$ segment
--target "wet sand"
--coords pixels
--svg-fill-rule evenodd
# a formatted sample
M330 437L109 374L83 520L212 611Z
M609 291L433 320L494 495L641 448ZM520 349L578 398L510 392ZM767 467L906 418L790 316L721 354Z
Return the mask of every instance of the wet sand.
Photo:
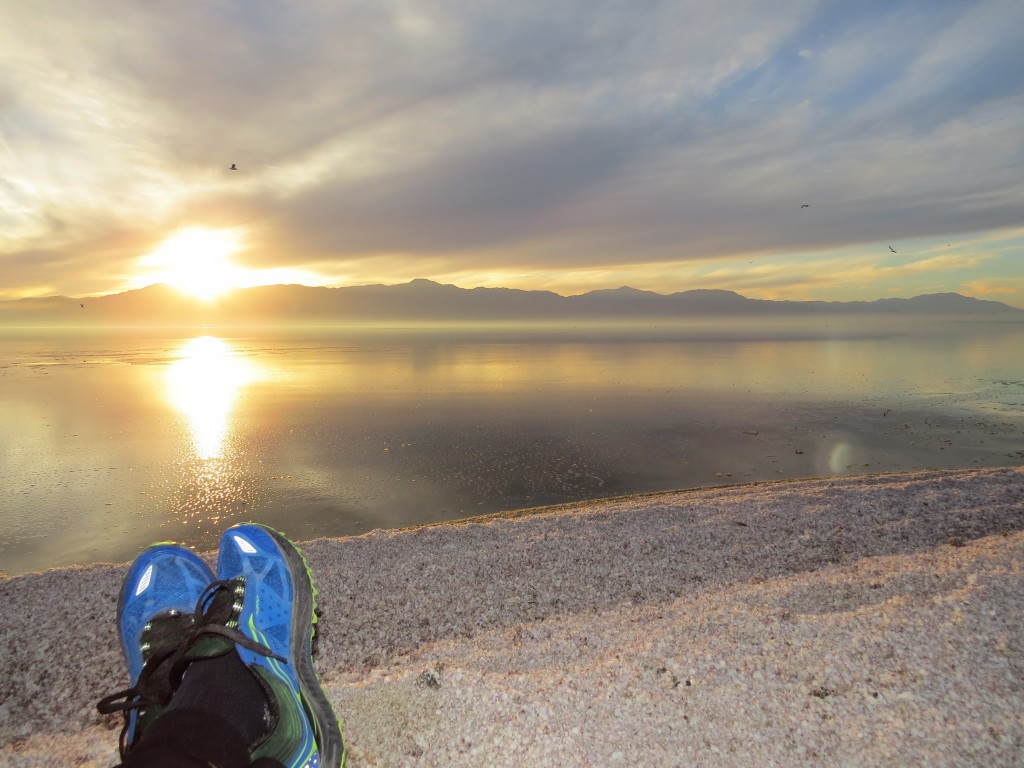
M426 527L304 543L324 608L317 663L322 680L342 720L353 766L856 765L1011 766L1024 760L1024 467L928 472L765 484L627 497ZM59 570L0 581L0 764L108 766L114 762L118 722L95 715L95 699L125 684L113 617L124 565Z

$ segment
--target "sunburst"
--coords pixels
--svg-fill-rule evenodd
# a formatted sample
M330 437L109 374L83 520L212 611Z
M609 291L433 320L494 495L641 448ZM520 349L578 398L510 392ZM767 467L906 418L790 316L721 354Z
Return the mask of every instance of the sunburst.
M239 234L233 230L223 230L195 227L182 230L169 237L157 248L141 260L148 281L165 283L190 296L209 301L247 282L251 271L232 262L230 257L242 248Z

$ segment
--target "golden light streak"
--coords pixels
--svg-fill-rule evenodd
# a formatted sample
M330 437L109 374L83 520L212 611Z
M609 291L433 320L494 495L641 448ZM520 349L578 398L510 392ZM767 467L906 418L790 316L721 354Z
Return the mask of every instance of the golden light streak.
M172 405L185 416L191 433L194 451L199 458L205 460L219 457L223 454L230 427L231 414L240 389L255 379L256 371L249 361L237 356L229 344L218 338L203 336L191 340L180 349L180 357L171 364L166 381L166 394Z

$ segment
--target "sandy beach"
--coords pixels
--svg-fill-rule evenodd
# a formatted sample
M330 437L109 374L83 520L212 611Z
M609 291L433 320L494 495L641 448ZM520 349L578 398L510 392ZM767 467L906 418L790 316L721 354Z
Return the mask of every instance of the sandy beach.
M350 766L1021 766L1024 753L1024 467L924 472L774 483L619 498L439 525L302 543L321 594L318 672L344 725ZM126 564L58 570L0 580L0 764L15 766L109 766L115 762L119 719L96 715L95 699L126 684L113 615Z

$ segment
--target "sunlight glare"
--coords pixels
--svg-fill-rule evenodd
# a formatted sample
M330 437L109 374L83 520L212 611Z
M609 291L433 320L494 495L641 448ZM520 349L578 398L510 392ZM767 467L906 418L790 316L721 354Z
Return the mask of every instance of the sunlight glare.
M255 378L255 372L249 362L236 356L231 346L221 339L205 336L192 339L181 348L180 357L171 364L166 381L167 394L170 401L186 418L191 432L194 450L200 459L218 458L222 455L229 429L231 412L240 389Z
M246 277L250 271L231 262L230 257L241 249L240 235L233 230L217 230L194 227L178 232L168 238L155 250L142 259L141 263L149 272L146 279L167 284L193 297L208 301L246 282Z

